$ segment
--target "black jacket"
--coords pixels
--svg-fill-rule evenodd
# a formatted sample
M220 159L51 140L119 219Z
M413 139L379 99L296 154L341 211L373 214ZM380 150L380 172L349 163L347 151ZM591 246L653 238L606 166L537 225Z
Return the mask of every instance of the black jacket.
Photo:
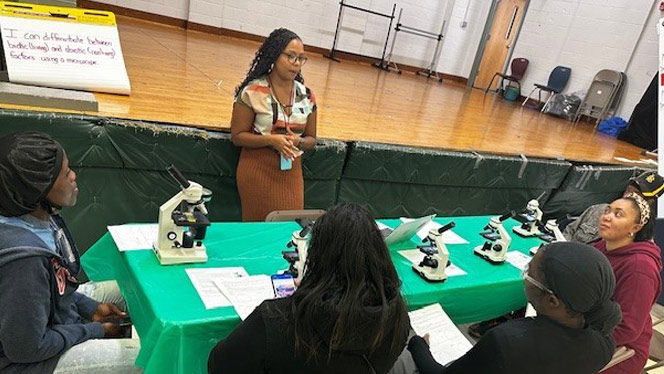
M488 331L470 351L444 368L434 360L425 341L419 337L414 337L409 343L409 349L421 374L445 374L468 373L497 374L595 374L611 360L615 346L613 339L589 328L575 329L560 325L543 315L533 318L526 318L509 321Z
M216 345L209 356L208 369L209 374L250 374L254 373L293 374L301 373L334 374L383 374L389 371L405 346L410 326L406 312L399 331L395 331L393 321L388 322L388 332L376 349L371 353L371 333L378 327L380 311L377 307L373 310L367 309L367 319L358 323L356 334L346 340L340 350L333 352L328 362L327 348L322 349L317 359L310 359L304 354L295 351L294 320L292 310L292 298L286 298L264 302L224 340ZM329 341L338 314L336 310L320 311L320 324L315 327L313 332L323 341ZM392 346L394 334L398 335L398 344ZM393 301L388 305L397 305Z

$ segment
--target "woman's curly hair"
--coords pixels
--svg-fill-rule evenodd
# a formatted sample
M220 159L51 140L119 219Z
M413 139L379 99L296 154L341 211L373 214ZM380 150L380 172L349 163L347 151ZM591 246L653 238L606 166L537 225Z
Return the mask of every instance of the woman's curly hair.
M251 81L258 78L266 75L270 73L277 59L289 43L294 39L301 40L297 34L285 28L280 28L272 31L257 51L246 76L242 83L236 87L234 96L237 97L245 86ZM301 73L298 73L294 80L305 83Z

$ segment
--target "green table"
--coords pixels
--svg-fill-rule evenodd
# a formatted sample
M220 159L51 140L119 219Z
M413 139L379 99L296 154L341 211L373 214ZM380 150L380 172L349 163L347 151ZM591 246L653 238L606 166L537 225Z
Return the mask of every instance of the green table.
M151 251L118 252L112 237L107 233L84 254L82 263L90 279L98 281L116 279L129 306L130 313L141 340L141 349L136 363L145 369L145 374L194 373L206 374L207 357L212 347L231 332L240 320L232 307L206 310L184 269L191 267L222 267L243 266L249 274L272 274L286 267L286 263L281 257L281 252L293 231L300 228L293 222L275 223L215 223L209 228L205 243L208 250L209 262L202 264L161 266ZM469 274L462 276L451 277L444 283L428 283L414 273L409 262L396 251L415 247L415 241L390 248L393 260L403 283L403 293L411 310L434 303L440 303L456 323L468 323L492 318L524 306L525 298L520 271L510 264L492 265L474 255L471 249L485 241L478 233L489 220L488 217L455 217L456 227L454 231L470 243L462 245L448 245L452 262ZM537 238L524 239L513 233L511 249L527 253L530 248L541 243ZM399 220L389 219L380 221L393 228L399 224ZM510 219L504 223L508 231L519 223ZM446 224L451 219L437 218L438 223Z

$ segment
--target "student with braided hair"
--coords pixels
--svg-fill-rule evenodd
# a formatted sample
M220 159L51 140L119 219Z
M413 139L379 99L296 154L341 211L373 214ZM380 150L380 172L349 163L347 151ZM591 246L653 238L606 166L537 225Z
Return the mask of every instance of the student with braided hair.
M635 350L635 356L603 372L607 374L639 374L647 361L652 333L652 326L650 311L661 290L660 272L662 268L660 249L652 240L654 228L654 218L651 211L651 206L639 193L630 193L608 205L599 219L599 233L602 240L592 245L608 258L616 278L616 288L613 296L622 309L622 320L614 330L613 335L617 346L626 346Z
M292 31L282 28L273 31L258 50L245 79L236 89L231 124L232 143L242 148L237 169L237 183L242 206L242 217L244 221L263 221L268 213L275 210L295 210L304 208L304 193L301 160L301 152L313 149L316 143L316 119L317 115L315 98L311 90L304 85L301 68L307 61L302 40Z

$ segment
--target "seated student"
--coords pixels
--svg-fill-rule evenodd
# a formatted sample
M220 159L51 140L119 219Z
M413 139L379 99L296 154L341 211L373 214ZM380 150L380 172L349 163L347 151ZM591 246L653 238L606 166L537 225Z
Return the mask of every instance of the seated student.
M115 321L127 316L113 304L98 302L78 292L79 283L76 277L80 269L79 253L63 220L55 210L76 204L78 192L75 173L69 168L68 158L60 145L45 134L37 132L19 132L0 138L0 374L14 373L57 374L74 373L129 373L136 372L133 364L137 351L137 341L129 339L91 340L106 337L120 337L122 330Z
M372 216L366 209L354 204L342 204L331 208L317 220L311 234L305 273L300 285L291 297L263 302L231 333L214 347L209 357L208 372L214 374L289 373L335 373L387 373L405 346L409 329L409 321L404 300L400 293L400 281L382 236Z
M607 364L612 357L615 347L611 334L614 327L620 320L620 307L610 299L614 291L615 281L612 269L607 259L591 247L580 243L560 242L541 247L523 273L526 296L537 312L537 317L511 320L488 331L470 351L444 368L434 360L424 339L418 336L412 337L408 347L421 374L435 373L530 374L595 374Z
M609 204L604 203L591 206L584 211L577 219L567 225L563 230L563 234L568 241L590 244L600 240L599 229L599 218ZM655 172L644 172L638 176L630 179L629 183L624 192L624 195L634 192L640 194L654 208L656 199L664 193L664 179ZM480 338L486 331L516 316L522 316L526 308L513 312L508 315L499 317L494 319L473 324L469 327L468 331L470 335L476 338Z
M607 257L613 269L616 279L614 298L620 305L622 310L622 321L613 332L613 336L618 346L626 346L635 350L635 356L609 369L604 373L611 374L623 373L628 374L639 374L646 363L649 353L649 346L652 334L652 325L650 311L660 293L661 285L660 271L662 267L660 248L651 240L654 230L654 218L651 213L650 206L639 194L632 193L611 203L599 218L599 230L602 240L593 245Z
M603 203L594 205L588 208L574 221L568 224L563 231L563 234L567 240L589 244L600 240L599 229L598 223L600 215L603 214L608 204ZM650 205L654 207L654 201L664 193L664 178L659 175L655 172L644 172L638 176L631 178L623 196L632 193L639 193Z

